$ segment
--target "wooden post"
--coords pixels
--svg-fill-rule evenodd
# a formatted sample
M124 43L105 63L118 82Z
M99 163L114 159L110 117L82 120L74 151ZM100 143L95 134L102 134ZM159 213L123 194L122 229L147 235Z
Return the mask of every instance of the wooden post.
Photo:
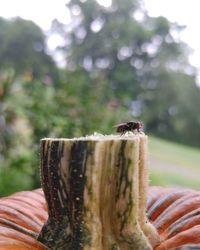
M51 250L143 250L151 250L153 245L157 244L158 240L158 235L156 231L153 227L147 220L146 213L146 197L148 181L147 166L147 137L142 133L120 136L90 136L81 138L67 139L41 139L41 175L42 185L47 203L49 217L42 229L39 235L38 239Z

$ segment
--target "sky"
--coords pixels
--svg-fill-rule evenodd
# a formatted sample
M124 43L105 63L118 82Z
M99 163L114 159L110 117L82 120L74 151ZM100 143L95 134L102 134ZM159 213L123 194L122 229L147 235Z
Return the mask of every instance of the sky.
M147 11L150 16L159 16L161 15L167 17L171 21L186 26L185 30L181 33L181 39L189 45L193 49L193 53L190 58L190 62L200 70L200 34L198 34L200 19L200 1L196 0L185 1L181 0L144 0ZM46 31L50 28L52 20L56 18L60 21L64 23L69 23L69 14L65 5L68 0L13 0L0 0L0 16L7 18L16 16L20 16L25 19L32 20L37 24L44 30ZM106 6L110 4L111 0L97 0ZM55 41L52 41L51 47Z
M200 1L196 0L162 0L145 0L145 5L148 11L149 15L157 17L161 15L167 17L170 21L175 22L181 25L185 25L186 26L184 31L181 35L181 39L185 42L194 50L193 55L190 59L191 63L200 69L200 36L199 32L200 14L199 9L200 11Z

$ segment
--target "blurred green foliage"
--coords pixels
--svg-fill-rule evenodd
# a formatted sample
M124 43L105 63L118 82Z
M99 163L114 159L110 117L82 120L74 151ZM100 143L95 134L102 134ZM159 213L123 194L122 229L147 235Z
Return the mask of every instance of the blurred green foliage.
M189 64L188 60L189 48L180 40L179 35L183 28L179 25L175 23L171 23L164 17L153 18L148 15L141 1L137 0L113 0L111 6L107 8L101 6L94 0L83 1L79 0L70 0L67 6L71 15L71 22L67 25L54 21L52 28L52 33L62 36L67 43L61 48L66 57L67 67L73 69L80 67L84 68L92 78L94 74L104 78L107 89L107 95L112 96L116 99L120 106L130 111L133 117L140 119L144 122L149 132L168 139L198 146L200 145L200 116L198 110L200 99L200 89L196 84L196 69ZM127 120L125 116L123 120Z
M103 133L112 133L114 124L125 121L138 119L142 120L148 132L173 140L199 146L200 129L198 129L200 124L199 108L200 104L200 91L195 82L196 73L194 67L190 66L187 59L188 51L187 46L181 42L173 34L178 34L182 28L176 24L172 24L164 17L153 18L148 16L140 1L132 0L113 0L112 6L108 8L101 6L94 0L71 0L67 5L71 15L71 23L67 25L62 24L55 20L52 25L51 34L59 34L66 41L65 46L57 48L66 58L66 67L62 69L57 67L47 52L44 33L34 23L20 19L8 20L0 19L0 194L5 195L18 190L39 187L39 140L44 137L71 137L89 134L95 131ZM142 18L137 18L138 12Z
M110 133L113 125L118 118L122 120L128 111L122 109L118 109L118 105L115 99L108 99L106 96L106 87L105 83L102 79L96 78L90 79L85 71L81 69L74 72L60 72L60 80L55 84L48 85L44 82L37 80L25 81L21 78L12 79L11 81L5 80L2 85L6 91L2 91L0 98L0 106L3 112L0 113L1 123L1 132L0 171L0 189L2 194L6 194L24 188L31 188L39 186L39 142L42 137L68 137L85 135L96 131L100 131L104 133ZM21 176L21 180L19 182L19 176Z

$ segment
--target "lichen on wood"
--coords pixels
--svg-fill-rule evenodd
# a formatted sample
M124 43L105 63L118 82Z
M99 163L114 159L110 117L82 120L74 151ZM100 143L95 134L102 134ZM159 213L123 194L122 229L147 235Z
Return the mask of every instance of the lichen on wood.
M148 222L146 214L146 200L148 183L147 162L147 136L141 133L134 134L132 133L128 135L118 136L92 136L70 139L50 139L46 138L41 140L41 175L42 185L47 203L49 217L42 229L39 235L38 240L53 250L118 250L151 250L153 245L157 244L158 240L158 234L152 225Z

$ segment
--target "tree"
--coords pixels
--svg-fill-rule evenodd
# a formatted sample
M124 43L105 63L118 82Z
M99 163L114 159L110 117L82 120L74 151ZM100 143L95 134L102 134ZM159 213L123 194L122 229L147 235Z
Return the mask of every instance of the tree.
M0 45L1 43L0 52L0 70L6 70L9 68L13 68L17 75L22 74L28 74L28 71L35 78L49 74L53 76L55 73L55 65L52 58L46 53L45 37L41 29L35 24L31 21L24 20L20 18L16 18L9 20L4 19L0 17Z
M184 93L188 93L188 89L200 96L198 89L195 84L195 69L189 64L188 59L189 49L179 38L179 34L183 28L175 23L170 23L166 18L162 17L155 18L149 17L141 2L143 1L119 0L113 0L111 6L107 8L103 7L94 0L71 0L67 5L71 15L71 22L67 27L54 20L52 31L60 34L66 41L66 45L62 49L66 57L67 67L73 69L81 67L87 71L91 78L95 75L103 76L105 80L108 94L107 102L111 96L116 99L120 107L125 107L132 113L132 117L142 119L146 124L149 131L168 138L173 138L177 141L180 136L180 131L186 131L186 127L181 130L176 121L181 117L173 109L173 105L179 109L180 113L184 113L184 103L181 96ZM189 101L198 106L199 102L196 97L196 102L189 96ZM187 142L192 142L187 137Z

